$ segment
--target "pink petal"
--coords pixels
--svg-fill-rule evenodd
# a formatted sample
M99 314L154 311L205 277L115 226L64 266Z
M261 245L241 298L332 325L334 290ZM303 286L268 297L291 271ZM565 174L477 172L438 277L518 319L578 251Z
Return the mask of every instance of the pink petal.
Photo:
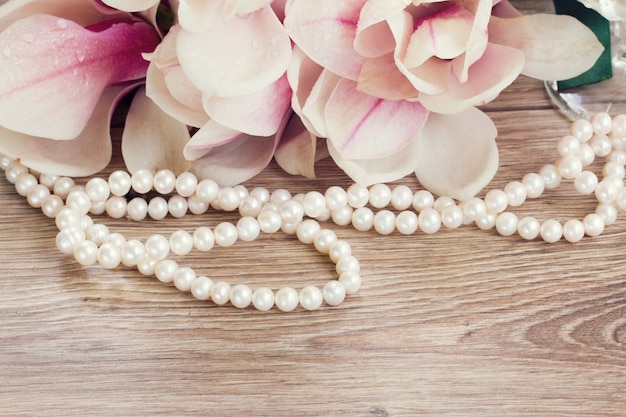
M186 159L193 161L198 159L204 156L216 147L222 146L243 136L241 132L225 127L221 125L213 120L209 120L205 125L194 134L184 148L183 153Z
M328 103L325 112L328 138L342 158L351 159L377 159L394 154L414 139L426 121L429 112L419 103L401 100L393 101L380 99L357 91L355 82L345 79L339 82Z
M111 114L115 105L124 94L137 86L133 85L125 87L109 87L102 95L85 129L73 140L58 141L40 137L35 137L12 131L0 127L0 152L7 155L20 159L23 164L38 171L55 175L79 176L88 176L99 172L107 166L110 160L112 148L110 130Z
M345 78L356 80L364 58L357 53L353 46L356 34L356 29L360 11L366 0L347 0L343 1L329 0L319 0L314 2L309 0L294 0L288 5L284 24L293 41L314 61L331 71Z
M508 19L492 18L489 25L489 32L490 41L522 50L526 60L522 73L528 76L544 80L559 80L572 78L592 67L604 49L590 29L571 16L559 15L538 14Z
M516 49L499 45L489 44L480 60L470 67L467 83L461 84L454 74L450 73L449 85L447 91L438 95L420 95L420 101L425 107L434 112L450 114L463 110L470 106L486 104L496 98L498 94L518 77L524 65L524 56L522 52Z
M338 166L354 181L360 185L367 186L378 183L386 183L395 181L405 177L414 171L419 159L419 141L417 137L406 145L406 146L395 153L382 158L357 160L344 158L331 143L327 141L328 148L330 155Z
M250 95L233 98L211 98L204 101L204 107L208 115L217 122L226 127L254 136L269 136L275 134L290 105L291 97L291 89L285 75L259 92Z
M178 57L184 72L192 83L208 97L234 97L251 94L259 91L280 78L287 69L291 55L291 43L282 25L270 7L268 6L244 17L235 16L228 20L222 19L215 25L203 32L195 33L184 30L179 33L177 44Z
M35 136L49 137L55 139L71 139L76 137L84 128L104 89L109 85L143 77L148 64L141 56L142 52L151 51L159 41L158 36L150 26L144 23L115 23L100 32L90 31L70 21L47 15L33 15L15 23L0 34L0 71L2 75L0 82L0 125L8 129Z
M102 0L103 3L109 6L119 10L130 12L137 12L146 10L158 4L160 0Z
M438 195L445 195L462 201L474 196L490 182L498 168L498 151L495 139L497 132L493 123L489 117L476 108L471 107L460 113L452 115L431 114L420 135L419 162L415 171L418 179L422 185L432 192Z
M177 17L180 24L186 31L197 32L202 32L212 27L220 20L224 18L224 10L225 0L214 0L210 1L202 0L180 0L179 6L177 12Z
M251 13L270 4L273 0L227 0L225 6L225 13L227 17L231 17L236 14L246 14Z
M331 96L337 85L343 78L327 70L323 70L313 87L302 109L302 113L301 117L303 122L310 132L319 137L328 137L326 125L326 107Z
M363 5L358 23L354 45L355 50L362 56L370 58L377 57L394 51L395 41L387 23L386 19L401 12L410 4L410 0L369 0Z
M358 81L358 90L362 92L370 95L388 100L395 100L404 99L415 100L419 96L419 92L415 88L409 81L406 76L399 71L392 53L378 57L366 60L362 68Z
M453 62L453 69L461 82L466 82L468 78L468 73L470 66L480 59L487 46L488 40L488 33L487 29L492 10L491 3L478 1L475 6L474 17L472 27L466 45L464 54Z
M323 68L307 57L301 49L295 46L293 50L292 60L287 70L287 78L293 92L291 106L294 111L299 115L306 100L309 96L323 69Z
M154 172L161 169L168 169L178 174L187 170L190 162L183 157L183 149L190 137L187 126L171 117L158 108L145 94L145 88L142 87L136 92L126 118L122 141L122 153L126 166L131 173L141 169L147 169Z
M319 139L305 128L300 118L294 115L291 118L286 128L281 134L279 144L274 155L276 161L281 168L291 175L301 175L308 178L315 179L315 162L324 157L328 156L325 143L326 141Z

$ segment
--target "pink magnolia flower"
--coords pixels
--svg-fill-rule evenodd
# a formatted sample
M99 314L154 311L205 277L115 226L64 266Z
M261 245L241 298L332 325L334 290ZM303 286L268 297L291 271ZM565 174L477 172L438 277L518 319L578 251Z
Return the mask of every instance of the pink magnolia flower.
M520 16L507 1L477 0L434 1L386 0L320 0L316 2L293 0L287 3L284 25L297 47L289 73L294 95L292 106L308 130L327 139L329 151L335 162L356 181L365 185L397 179L415 171L421 183L435 193L465 199L477 193L491 180L498 167L496 130L490 119L474 107L491 101L521 73L545 79L563 79L572 77L589 68L603 49L590 31L570 17L548 15Z
M142 57L142 53L152 51L161 39L152 26L127 13L103 8L92 0L68 0L61 2L38 0L13 0L0 6L0 141L0 152L19 158L27 165L39 171L69 175L90 175L103 169L108 163L111 155L110 120L112 109L123 93L144 77L148 64Z

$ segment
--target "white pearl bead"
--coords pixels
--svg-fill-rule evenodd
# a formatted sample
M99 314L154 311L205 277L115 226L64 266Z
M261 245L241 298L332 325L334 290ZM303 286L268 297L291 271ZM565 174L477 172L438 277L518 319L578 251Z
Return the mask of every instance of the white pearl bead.
M227 282L221 281L216 281L211 287L211 299L215 304L219 305L223 305L230 301L230 286Z
M176 176L171 170L167 169L163 169L158 171L154 174L153 180L153 184L154 190L163 195L172 193L175 187L176 183Z
M410 188L404 185L399 185L394 187L391 194L391 203L394 209L401 211L410 208L412 205L413 198L413 194Z
M93 242L89 240L85 240L78 243L74 248L74 256L77 262L81 265L86 266L90 266L95 265L98 260L98 246Z
M304 214L309 217L316 218L322 215L326 209L326 199L322 193L316 191L312 191L305 194L304 198L303 203Z
M240 199L241 200L245 198L250 194L246 187L240 184L233 186L233 188L239 193Z
M126 239L122 234L118 233L110 233L109 235L105 236L102 242L103 244L106 243L111 243L117 247L121 251L124 246L126 242Z
M572 219L566 222L563 227L563 235L565 239L569 242L574 243L578 242L584 237L585 231L585 226L580 220Z
M328 208L332 211L340 209L348 204L348 197L347 193L343 188L336 186L330 186L326 191L324 195L326 200L326 204Z
M606 180L601 180L598 184L595 190L595 196L599 203L610 203L617 199L619 193L619 189L610 181Z
M607 225L611 225L615 223L617 219L617 208L612 204L599 204L596 209L595 213L601 216L606 226Z
M374 223L374 214L370 208L366 207L360 207L355 209L352 216L352 224L355 229L359 231L368 231L373 227Z
M217 201L223 211L233 211L238 209L241 199L239 192L235 188L231 187L225 187L220 190L217 197Z
M145 219L148 213L148 204L145 199L140 197L136 197L127 203L126 212L129 218L134 221L140 221Z
M516 233L519 221L517 216L513 213L509 212L503 212L497 216L495 225L497 232L503 236L510 236Z
M487 212L482 216L476 219L475 222L478 227L482 230L489 230L493 228L495 226L496 220L497 215L495 213Z
M198 185L198 179L193 173L189 172L182 172L176 180L175 185L176 192L183 197L189 197L194 194Z
M52 189L53 193L57 195L63 199L67 198L67 197L71 190L75 187L75 183L73 179L68 177L59 177L54 183Z
M517 207L521 205L526 201L527 195L527 190L525 186L521 182L517 181L512 181L507 184L504 188L504 192L506 193L508 199L508 203L510 206Z
M119 170L112 173L109 177L108 181L110 189L112 194L118 196L124 196L130 191L131 185L131 176L127 172Z
M589 144L585 143L581 145L581 149L578 155L578 156L581 160L582 165L585 167L590 165L595 159L595 155L596 157L594 150Z
M493 189L488 192L485 196L485 203L488 211L494 213L498 214L502 212L507 208L508 204L508 199L507 195L503 190L497 189Z
M561 176L557 167L553 164L544 165L540 170L539 175L543 178L545 185L545 189L553 189L557 187L561 182Z
M261 201L257 197L250 195L241 200L239 207L239 212L240 216L245 217L257 217L260 213L263 206Z
M406 210L399 213L396 218L396 228L401 234L408 235L412 234L416 232L418 227L418 218L416 212Z
M117 196L113 196L107 200L106 205L106 212L108 216L112 218L117 219L121 218L125 216L127 212L127 200L123 197Z
M188 208L188 204L186 199L178 195L174 195L169 198L168 203L168 211L170 215L176 218L182 218L186 213Z
M104 240L110 233L108 227L103 224L94 224L85 229L86 240L87 239L94 241L96 244L100 245Z
M390 203L391 199L391 189L385 184L375 184L369 188L369 202L373 207L378 208L384 208Z
M15 184L16 180L21 174L28 173L28 168L23 165L17 161L11 161L5 171L5 175L7 179L11 184Z
M580 144L579 139L571 135L566 135L559 140L557 144L557 150L561 156L572 155L577 155L580 151Z
M613 122L611 116L606 113L597 113L592 116L590 120L593 130L597 134L607 134L611 132L612 128L612 124Z
M603 232L605 225L604 221L600 215L594 213L586 215L583 220L583 224L585 228L585 233L589 236L593 237L598 236Z
M50 218L55 218L59 212L64 206L64 202L59 196L55 195L49 195L43 199L41 205L41 209L44 214L45 215Z
M268 311L273 307L275 298L273 291L269 288L265 287L261 287L253 291L252 297L252 303L255 308L260 311Z
M626 114L619 114L613 118L613 123L611 132L613 136L620 137L625 137L626 135Z
M58 229L61 230L68 227L81 227L81 214L74 210L66 207L62 207L55 218L55 224Z
M314 239L313 243L315 247L320 253L324 254L328 254L330 249L333 244L337 242L337 237L335 233L331 230L327 229L322 229L316 233Z
M346 289L343 283L339 281L333 280L326 283L322 291L324 301L329 305L333 306L337 306L343 302L345 298L346 294Z
M575 177L574 183L576 190L580 193L584 195L588 195L594 192L598 184L598 179L595 173L588 171L584 171Z
M43 185L37 184L31 188L27 195L27 201L31 207L36 208L40 208L44 199L50 195L50 190Z
M131 174L131 185L134 191L138 193L143 194L147 193L152 190L153 186L153 173L146 169L140 169Z
M618 206L621 210L626 210L626 188L622 188L624 189L620 189L616 202Z
M198 277L192 282L190 290L192 295L199 300L208 300L210 296L210 293L213 282L211 279L205 276Z
M230 300L232 305L238 308L247 308L251 303L253 294L251 289L247 286L243 284L238 284L231 289L230 296Z
M29 173L21 173L17 178L15 182L15 188L17 192L20 196L25 197L34 186L38 184L37 178L33 175Z
M601 134L595 134L591 140L590 144L596 156L603 157L607 156L611 152L612 148L612 143L608 136Z
M540 230L540 224L536 218L529 216L521 219L518 224L518 232L521 237L526 240L532 240L538 237Z
M279 205L279 213L283 221L287 223L297 223L301 221L304 215L304 209L301 203L294 200L289 200Z
M615 135L611 137L612 145L613 149L621 151L626 150L626 136L615 136Z
M308 219L299 224L296 231L296 236L302 243L307 244L313 244L316 234L321 230L321 226L316 220Z
M343 257L352 255L352 250L350 245L346 241L340 240L336 240L331 246L329 250L329 256L332 261L336 263Z
M615 177L620 179L624 179L626 172L624 165L619 163L608 160L605 164L602 169L602 173L604 177Z
M156 263L155 270L155 275L158 280L162 282L167 283L172 282L174 277L175 272L178 270L178 265L176 261L169 259L163 259Z
M145 248L143 244L139 241L135 239L131 239L126 242L123 247L121 251L121 261L123 265L130 267L136 266L144 259L145 255Z
M362 186L355 183L350 186L347 191L348 204L353 208L356 209L366 206L369 200L369 190L365 187Z
M91 202L89 213L95 215L100 215L106 212L106 204L108 200L100 202Z
M360 272L360 264L357 258L351 255L347 256L342 256L337 262L335 268L336 272L340 275L347 271Z
M331 215L332 221L336 224L340 226L345 226L351 223L354 210L351 206L345 205L341 207L332 211Z
M251 242L257 239L260 233L260 227L259 223L256 219L252 217L247 216L239 219L236 226L238 234L239 239L245 242Z
M299 300L299 296L296 290L292 288L288 287L283 287L276 293L275 300L275 304L279 310L285 312L289 312L294 310L298 305Z
M86 183L85 190L89 197L92 202L101 202L105 201L109 198L110 194L110 189L109 185L107 181L98 177L94 177L96 178L92 178Z
M592 124L587 120L583 119L579 119L572 123L570 129L570 133L577 138L581 142L585 142L591 139L594 133Z
M202 251L209 251L214 247L215 241L214 235L210 228L202 226L196 229L194 232L192 237L194 246L197 250Z
M148 214L152 219L157 220L161 220L165 218L169 212L168 202L162 197L153 197L148 204Z
M259 225L262 232L267 233L274 233L280 230L282 223L282 219L279 213L275 211L271 210L262 210L258 217Z
M314 310L320 307L322 303L323 299L323 295L319 288L315 286L310 285L303 288L300 292L299 301L303 308L307 310Z
M424 233L429 234L434 234L440 229L441 225L441 218L439 213L435 209L429 208L425 208L419 213L418 217L418 221L419 227Z
M523 177L522 182L526 189L527 197L530 198L536 198L540 197L543 193L545 189L545 182L542 176L536 173L528 173Z
M292 195L291 194L288 190L284 189L275 189L270 195L270 199L269 201L278 205L279 206L283 203L284 203L292 199Z
M435 200L433 194L426 190L419 190L414 194L413 199L412 205L415 210L419 212L427 208L432 208L434 204Z
M485 215L487 211L486 205L482 199L474 197L464 201L461 205L464 217L465 216L472 220L475 220Z
M542 223L540 229L540 233L541 237L545 242L552 243L556 242L560 240L563 234L563 227L559 221L551 219Z
M168 239L163 236L159 234L155 234L146 239L145 245L146 255L151 258L157 260L163 260L168 255L170 248Z
M173 282L176 288L182 291L190 291L191 287L193 283L196 278L196 274L194 270L188 267L181 267L176 270L173 276Z
M582 163L579 157L570 155L568 155L560 159L557 165L558 171L562 178L569 179L574 179L582 170Z
M174 232L170 235L169 241L169 246L171 251L177 255L182 256L186 255L190 252L193 247L194 242L192 236L187 232L183 230L179 230Z
M219 246L224 247L228 247L233 245L236 241L238 237L238 232L236 226L229 222L221 222L215 227L214 232L215 243Z
M442 224L448 228L456 228L461 226L463 222L464 216L463 209L455 204L444 207L441 211L441 218Z
M448 196L439 196L435 201L433 205L433 208L439 212L440 212L446 207L456 205L455 201L452 198Z
M271 195L268 189L263 187L255 187L250 191L249 195L254 197L258 199L262 204L268 203L270 200Z
M199 215L203 214L208 210L209 204L201 201L194 194L187 199L189 213L190 211L192 214Z
M69 193L66 200L66 206L77 211L82 215L88 214L92 203L89 198L88 194L82 191L74 190Z
M392 233L395 229L396 221L396 217L394 213L388 210L382 210L375 214L374 219L374 228L379 234L384 235L388 235Z
M219 188L218 184L214 181L209 179L202 179L198 184L196 188L196 195L200 201L210 204L212 202L217 198L219 192Z
M137 266L138 271L143 275L146 276L154 275L156 265L159 261L152 259L148 257L146 257L138 263Z
M119 266L121 262L121 253L120 248L116 245L110 242L106 242L101 245L98 250L97 256L98 262L103 268L108 269L113 269Z
M362 284L362 280L359 272L353 271L346 271L341 273L338 279L338 281L342 283L345 287L346 293L351 295L358 292Z
M85 240L85 232L78 227L64 227L56 236L56 245L59 250L64 254L69 255L73 254L75 247L81 242Z

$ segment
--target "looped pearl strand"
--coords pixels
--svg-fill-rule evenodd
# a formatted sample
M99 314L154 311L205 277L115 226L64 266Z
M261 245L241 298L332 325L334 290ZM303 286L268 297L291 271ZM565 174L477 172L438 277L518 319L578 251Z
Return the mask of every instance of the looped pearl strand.
M603 112L588 120L578 120L571 125L570 131L557 142L558 160L501 188L490 190L483 199L475 197L458 203L447 195L436 197L426 190L412 192L407 186L378 184L368 188L354 183L347 190L334 186L321 193L316 191L295 195L284 189L272 191L259 187L249 191L244 186L220 187L212 180L199 180L189 171L177 176L172 172L139 170L132 174L122 171L113 172L107 179L93 177L83 186L77 186L73 179L42 174L38 177L18 162L8 157L0 158L7 180L15 185L17 192L55 221L59 231L55 242L61 252L75 257L81 265L99 264L106 269L121 265L136 267L143 275L155 275L158 280L169 283L201 300L211 300L218 305L230 304L239 308L253 307L263 311L276 307L283 311L292 311L299 305L308 310L317 309L324 302L332 306L339 305L347 294L354 294L361 286L360 266L348 243L338 239L333 231L321 227L320 222L331 220L339 226L351 225L358 231L374 230L384 236L396 232L407 235L419 232L433 235L443 227L452 228L473 224L484 230L494 229L503 236L517 235L526 240L541 239L549 244L560 241L578 242L585 236L599 236L609 224L616 222L618 209L626 209L626 190L624 183L626 160L626 114L612 118ZM312 245L336 264L338 279L329 281L321 290L309 284L299 291L288 286L275 292L266 286L253 289L243 284L233 286L223 281L216 282L169 258L170 254L183 256L194 250L207 251L216 246L229 247L238 241L251 242L262 233L275 233L279 231L294 235L303 243ZM148 217L158 221L169 215L178 219L189 213L202 214L210 209L237 212L242 216L236 224L224 222L213 228L199 227L192 233L179 229L168 237L156 234L141 242L109 231L105 225L95 223L90 215L106 214L111 217L141 221ZM559 186L565 180L573 181L576 191L583 195L593 195L599 203L596 210L581 219L570 219L564 223L555 219L540 220L531 216L521 218L507 209L521 206L529 199L539 198L545 191ZM587 168L598 156L607 159L599 176Z

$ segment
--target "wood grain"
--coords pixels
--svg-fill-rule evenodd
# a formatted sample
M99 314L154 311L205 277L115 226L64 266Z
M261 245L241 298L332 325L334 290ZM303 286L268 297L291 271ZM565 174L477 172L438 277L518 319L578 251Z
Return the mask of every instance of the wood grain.
M623 416L626 412L626 223L623 216L601 236L577 244L529 242L470 227L408 237L395 234L385 237L333 226L339 236L350 243L363 268L363 289L336 308L325 307L315 312L259 312L211 305L130 269L107 270L79 267L72 259L56 252L54 222L32 208L4 180L0 181L0 263L0 416L198 415L209 416ZM498 127L502 166L491 187L499 187L556 159L555 142L568 128L568 121L551 107L540 82L522 77L486 109ZM321 284L333 276L333 266L326 258L289 236L278 234L182 260L213 277L241 283L298 286L310 281ZM593 199L578 197L569 183L518 210L544 219L580 217L594 209ZM273 165L248 184L301 192L336 185L349 186L349 180L327 162L318 166L319 180L311 181L288 176ZM156 222L105 221L113 230L137 237L213 224L230 218L217 212L202 216ZM517 2L525 10L549 10L550 1ZM419 187L412 178L400 182Z

